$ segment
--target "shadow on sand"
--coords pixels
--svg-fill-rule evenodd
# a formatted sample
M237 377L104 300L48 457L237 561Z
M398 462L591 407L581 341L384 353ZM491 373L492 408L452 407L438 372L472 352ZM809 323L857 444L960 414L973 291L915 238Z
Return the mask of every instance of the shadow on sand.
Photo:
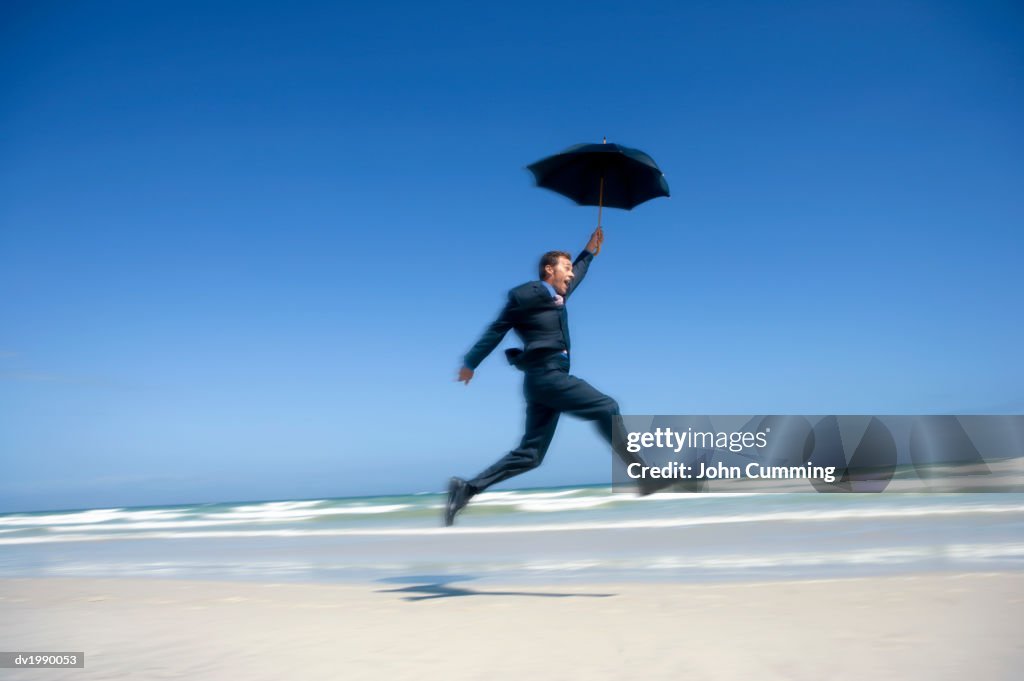
M472 589L451 585L455 582L461 582L477 579L468 575L411 575L409 576L388 578L377 580L383 583L407 585L391 589L380 589L376 593L407 593L403 600L414 601L453 597L478 596L511 596L553 598L570 598L574 597L593 598L613 597L613 593L565 593L546 591L512 591Z

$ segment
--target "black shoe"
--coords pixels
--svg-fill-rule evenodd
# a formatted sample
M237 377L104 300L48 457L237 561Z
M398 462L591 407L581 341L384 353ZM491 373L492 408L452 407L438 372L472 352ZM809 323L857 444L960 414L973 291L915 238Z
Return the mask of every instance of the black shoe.
M466 481L458 477L454 477L450 480L444 519L445 526L450 526L453 524L455 515L465 507L472 495L470 487Z
M667 478L640 477L636 479L637 488L639 496L647 496L665 489L673 485L674 480ZM631 465L635 464L639 465L642 469L646 469L650 467L640 456L630 453L624 453L624 449L615 449L627 471Z
M642 478L638 480L638 490L639 496L647 496L673 486L674 482L672 479L660 478Z

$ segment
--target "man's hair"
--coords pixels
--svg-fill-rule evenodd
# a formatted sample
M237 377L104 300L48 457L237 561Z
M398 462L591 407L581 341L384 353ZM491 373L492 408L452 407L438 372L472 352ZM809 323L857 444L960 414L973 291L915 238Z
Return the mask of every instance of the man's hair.
M539 263L539 279L544 280L547 275L544 268L549 265L556 266L560 258L564 257L572 262L572 257L568 252L560 251L549 251L542 256Z

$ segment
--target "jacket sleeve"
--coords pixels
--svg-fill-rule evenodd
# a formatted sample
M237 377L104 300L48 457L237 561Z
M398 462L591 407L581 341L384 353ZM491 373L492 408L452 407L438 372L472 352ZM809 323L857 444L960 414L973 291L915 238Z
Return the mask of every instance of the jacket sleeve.
M479 365L497 346L512 327L514 315L518 304L510 291L508 301L496 320L488 327L477 342L464 357L464 364L467 368L475 370Z
M567 298L573 294L577 287L581 284L587 273L589 266L593 259L593 254L584 249L577 257L573 264L573 270L574 276L564 297Z

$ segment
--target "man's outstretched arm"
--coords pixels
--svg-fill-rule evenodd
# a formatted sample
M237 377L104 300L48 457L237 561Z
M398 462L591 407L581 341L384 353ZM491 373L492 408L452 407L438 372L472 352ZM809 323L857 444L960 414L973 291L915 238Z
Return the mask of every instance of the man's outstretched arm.
M465 356L463 365L460 369L456 380L468 384L472 378L476 367L493 351L512 327L512 316L516 304L510 293L507 304L497 318L485 331L478 341Z
M592 234L587 244L582 252L578 255L573 264L573 270L574 276L565 295L567 299L575 290L583 280L587 272L593 257L599 253L603 244L604 237L602 228L598 227Z

